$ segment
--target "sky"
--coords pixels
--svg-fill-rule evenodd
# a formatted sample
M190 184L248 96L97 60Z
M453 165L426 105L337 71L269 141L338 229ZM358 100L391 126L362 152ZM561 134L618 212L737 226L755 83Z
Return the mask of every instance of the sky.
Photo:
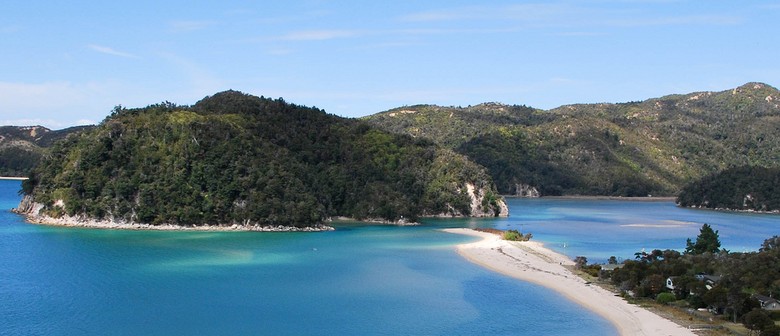
M593 0L589 1L477 1L451 0L338 1L312 0L262 1L127 1L3 1L0 5L0 125L41 125L54 129L101 122L115 106L141 107L166 101L188 106L205 97L229 89L322 109L329 113L347 117L360 117L407 105L426 104L463 107L493 101L549 109L568 104L636 101L676 93L726 90L750 82L761 82L777 87L780 83L780 1Z

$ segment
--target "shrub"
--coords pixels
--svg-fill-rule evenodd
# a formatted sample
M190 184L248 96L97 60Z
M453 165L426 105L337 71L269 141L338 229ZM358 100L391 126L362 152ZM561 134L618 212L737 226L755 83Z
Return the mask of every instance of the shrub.
M656 297L656 302L660 303L661 304L668 304L672 302L676 301L676 297L673 293L665 292L661 292L663 293L659 293Z
M504 240L513 241L524 241L524 237L521 233L516 230L508 230L504 232L503 233L503 238Z

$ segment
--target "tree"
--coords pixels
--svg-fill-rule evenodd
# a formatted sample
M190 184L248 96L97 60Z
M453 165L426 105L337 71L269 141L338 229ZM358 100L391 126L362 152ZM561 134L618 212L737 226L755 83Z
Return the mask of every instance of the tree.
M685 252L687 254L692 254L715 253L719 252L721 244L719 240L718 231L711 228L711 226L705 223L700 230L700 234L698 235L695 243L692 242L690 238L687 241L687 246Z
M577 256L574 260L576 269L581 269L587 265L588 261L586 257L584 256Z
M770 317L764 310L760 309L754 309L749 312L743 316L743 325L752 331L759 331L761 335L765 335L764 331L775 325L774 322Z
M780 236L774 236L765 240L763 243L761 249L760 247L760 251L765 252L776 251L780 251Z

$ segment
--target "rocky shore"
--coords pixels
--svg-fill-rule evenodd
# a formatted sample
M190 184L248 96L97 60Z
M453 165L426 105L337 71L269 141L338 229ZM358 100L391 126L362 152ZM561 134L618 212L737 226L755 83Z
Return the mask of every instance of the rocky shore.
M173 231L242 231L265 232L308 232L331 231L335 229L331 226L319 224L317 225L300 227L279 225L273 226L248 223L225 225L186 225L164 224L155 225L143 223L137 223L111 219L96 219L83 216L69 216L65 215L57 218L41 214L42 204L34 202L31 197L25 195L18 207L10 210L15 213L24 216L28 223L44 225L85 228L125 230L150 230Z

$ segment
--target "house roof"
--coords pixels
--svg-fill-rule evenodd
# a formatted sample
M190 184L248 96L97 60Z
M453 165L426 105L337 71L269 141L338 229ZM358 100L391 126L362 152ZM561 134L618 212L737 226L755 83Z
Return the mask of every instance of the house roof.
M759 301L765 303L779 302L778 301L778 300L771 297L758 294L754 294L753 297L754 298Z

